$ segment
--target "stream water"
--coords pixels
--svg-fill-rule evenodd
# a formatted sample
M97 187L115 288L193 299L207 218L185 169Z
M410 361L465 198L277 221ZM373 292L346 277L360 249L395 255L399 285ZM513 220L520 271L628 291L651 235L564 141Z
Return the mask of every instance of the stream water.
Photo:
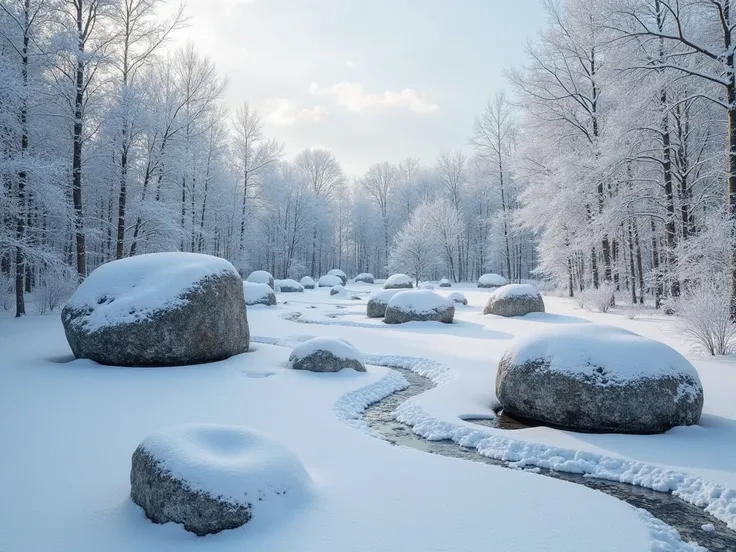
M685 502L671 494L622 483L592 478L581 475L530 467L525 469L541 476L551 477L601 491L649 512L657 518L678 530L683 540L687 542L696 542L714 552L736 552L736 533L698 507ZM429 441L414 433L411 427L396 420L393 414L399 404L435 386L429 379L402 368L393 368L401 373L410 384L407 389L397 392L370 406L365 411L364 418L368 425L394 445L411 447L426 452L513 469L508 463L483 456L474 449L463 447L450 440L438 441ZM511 430L522 428L524 423L502 416L494 420L478 420L479 424ZM715 530L706 532L702 527L711 523Z

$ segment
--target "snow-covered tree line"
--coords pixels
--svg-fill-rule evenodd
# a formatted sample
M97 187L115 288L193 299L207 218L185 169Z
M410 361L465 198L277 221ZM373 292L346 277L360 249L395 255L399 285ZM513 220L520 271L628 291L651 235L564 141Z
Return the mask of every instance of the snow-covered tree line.
M723 301L734 297L736 266L733 217L736 212L736 91L734 67L735 7L731 0L548 0L548 26L528 45L529 63L508 73L521 110L522 122L514 163L521 186L521 206L516 223L539 232L540 273L551 276L572 295L588 287L611 286L629 292L632 301L643 301L647 293L659 304L665 297L674 297L705 282L723 290Z
M192 44L175 50L166 41L186 22L183 10L161 17L162 0L0 0L0 300L7 309L13 295L18 316L24 313L27 292L57 298L102 263L127 256L163 250L195 251L226 257L244 272L263 267L279 277L321 274L336 266L353 273L368 271L385 277L406 221L427 215L435 260L424 275L469 280L490 269L516 279L528 276L535 262L530 232L513 223L519 204L518 182L504 165L511 158L515 129L510 121L510 104L500 98L475 125L472 154L443 152L433 166L422 166L413 158L397 164L377 163L358 178L348 178L330 151L311 148L286 161L283 145L265 135L259 113L246 103L229 111L222 100L227 81Z

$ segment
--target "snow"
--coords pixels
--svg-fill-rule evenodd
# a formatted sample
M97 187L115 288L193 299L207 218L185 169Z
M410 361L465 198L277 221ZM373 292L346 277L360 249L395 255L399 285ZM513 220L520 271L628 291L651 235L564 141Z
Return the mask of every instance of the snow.
M459 292L451 292L447 297L449 301L463 303L467 300L464 294L463 294Z
M397 293L401 293L403 289L388 289L386 290L380 289L372 292L369 298L371 298L382 301L388 303Z
M446 278L442 278L439 283L442 284L450 284L450 281Z
M335 295L339 296L343 296L347 293L345 288L340 284L333 286L330 291L330 295L335 296Z
M295 347L290 355L290 359L297 359L304 358L318 351L325 351L331 353L338 358L348 360L357 360L364 364L363 355L351 344L347 341L342 339L330 337L318 337L308 340Z
M389 277L384 283L384 287L399 285L410 285L412 282L411 278L405 274L394 274Z
M433 284L426 282L420 284L419 288L425 290L434 290L435 288L435 286Z
M619 551L694 551L668 526L608 495L559 480L394 446L373 437L360 418L363 407L407 385L404 377L384 366L402 366L432 378L438 386L407 402L398 412L419 434L463 443L489 456L516 461L518 466L554 468L672 492L736 527L736 402L736 359L689 356L701 376L706 398L701 424L653 436L580 434L543 427L514 431L495 430L461 419L478 415L493 416L495 372L498 361L513 339L552 327L602 323L626 328L692 355L674 328L672 317L643 313L633 321L618 313L602 314L579 310L567 299L545 297L549 312L532 314L517 320L482 316L480 308L489 294L471 284L457 284L472 305L458 311L454 325L417 324L398 327L367 323L364 301L338 310L326 291L308 291L296 301L266 309L248 309L253 334L251 352L217 363L152 371L101 366L72 358L57 314L17 319L0 312L0 420L3 459L0 474L0 550L31 552L235 552L247 548L260 551L340 552L480 550ZM209 423L247 427L277 440L298 455L311 478L310 492L272 513L266 509L241 528L205 538L195 537L176 524L153 525L129 499L130 457L136 446L147 436L172 425ZM288 369L290 348L318 336L347 339L364 355L368 373L345 371L328 376ZM283 318L299 313L307 325Z
M429 290L409 290L399 292L391 298L388 304L388 308L397 308L404 311L420 313L430 313L437 309L444 309L452 307L452 302L446 298L441 296L434 292Z
M493 273L487 273L489 274L484 274L479 278L478 283L479 285L494 286L504 286L507 284L507 280L503 277L497 274Z
M493 297L497 299L504 299L514 297L528 297L526 296L536 297L539 293L535 287L529 284L508 284L498 288L493 293Z
M706 532L714 532L715 530L715 526L711 523L706 524L702 525L702 530Z
M548 359L550 371L562 372L578 378L595 377L597 368L604 368L608 379L612 384L646 378L686 375L699 382L698 373L689 361L674 349L660 342L645 338L630 331L618 327L594 324L566 324L551 327L519 338L511 344L506 354L513 364L522 364L538 359Z
M375 280L373 274L369 273L359 273L355 278L355 282L359 283L363 280Z
M303 289L303 285L295 280L291 279L281 279L279 280L275 280L275 285L281 288L285 287L289 287L293 289Z
M212 256L192 253L151 253L110 262L95 269L77 289L67 303L68 307L76 309L93 309L87 315L76 320L85 325L86 330L95 331L105 327L145 320L156 312L186 304L185 294L197 286L203 279L228 273L239 276L235 268L226 260Z
M347 280L347 276L345 272L339 269L333 269L329 271L328 271L327 275L340 277L343 280Z
M248 282L250 281L243 281L244 295L246 304L257 303L266 298L274 292L268 284Z
M258 270L251 272L247 278L248 282L256 283L265 284L269 285L273 278L269 272L262 270Z
M301 285L305 287L309 286L313 286L316 284L315 283L314 279L309 276L305 276L301 278L300 283Z
M162 429L147 437L141 444L175 478L186 482L190 488L233 503L253 505L257 516L257 509L264 500L274 499L274 495L304 493L310 488L310 478L299 458L291 451L276 441L258 432L241 427L218 424L185 424Z
M338 285L342 285L342 281L341 278L335 275L328 275L330 274L322 276L319 280L319 287L332 287Z

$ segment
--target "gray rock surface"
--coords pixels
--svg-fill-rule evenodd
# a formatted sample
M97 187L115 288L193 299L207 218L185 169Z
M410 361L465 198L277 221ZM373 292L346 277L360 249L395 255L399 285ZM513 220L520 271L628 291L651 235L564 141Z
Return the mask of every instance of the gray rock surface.
M384 323L389 324L399 324L414 321L438 321L444 323L452 323L454 318L455 311L455 307L451 304L447 306L433 309L429 312L420 312L404 309L400 307L393 306L389 303L385 312Z
M358 274L355 278L355 282L360 282L364 283L373 284L375 280L373 274L369 273L360 273L362 274Z
M304 288L305 289L314 289L315 287L315 283L314 279L308 276L304 276L300 281L300 283Z
M317 350L303 357L296 358L292 355L290 359L293 369L310 371L315 372L338 372L344 368L352 368L359 372L366 372L365 366L360 360L353 358L341 358L329 351L325 350Z
M461 293L457 292L453 292L448 295L448 299L452 301L454 303L458 303L463 305L467 305L468 303L467 298Z
M159 310L150 316L139 321L125 322L99 328L91 331L86 328L86 317L92 313L97 305L88 305L83 308L72 308L67 305L62 311L62 319L67 339L75 357L91 359L102 364L125 366L175 366L217 361L249 350L249 332L242 283L238 274L234 271L205 278L180 296L182 304Z
M442 279L439 284L439 287L442 288L449 288L451 287L451 283L450 281L446 279Z
M512 362L512 355L507 352L500 361L496 381L496 394L506 413L580 431L651 434L663 432L675 426L697 424L700 418L703 405L702 385L687 374L663 375L626 382L613 382L604 367L597 368L595 377L578 378L563 372L550 370L549 359L540 358L517 365ZM683 386L700 389L694 398L681 392Z
M545 312L544 302L540 294L532 295L526 295L498 296L494 293L489 298L484 310L484 314L492 314L506 317L521 316L535 312Z
M276 281L277 284L281 293L299 293L304 292L304 286L298 282L294 280L290 279L284 279Z
M385 315L386 309L391 298L401 290L382 290L371 295L368 300L366 309L368 318L383 318Z
M132 500L143 509L147 517L155 523L161 524L172 522L181 524L189 531L201 536L217 533L224 530L237 528L248 522L252 516L252 505L248 503L239 504L224 500L201 491L195 491L184 481L174 478L168 470L144 448L140 446L133 453L130 477Z

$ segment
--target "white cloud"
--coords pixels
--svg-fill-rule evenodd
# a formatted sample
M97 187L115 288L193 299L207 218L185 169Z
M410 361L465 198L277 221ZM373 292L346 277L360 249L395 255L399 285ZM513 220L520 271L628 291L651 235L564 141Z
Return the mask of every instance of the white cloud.
M263 102L264 121L275 126L290 126L302 121L311 122L319 122L326 116L327 112L323 107L315 105L313 108L306 108L300 107L295 101L285 98L276 98L267 100Z
M346 67L353 69L357 67L357 63L354 61L350 59L347 59L345 63Z
M325 88L321 87L316 83L312 83L309 88L309 92L314 95L334 96L338 104L343 106L352 111L361 111L371 108L404 108L417 113L432 113L438 109L438 105L432 103L422 96L417 90L409 88L399 91L387 90L381 93L374 94L364 92L362 83L341 82Z

